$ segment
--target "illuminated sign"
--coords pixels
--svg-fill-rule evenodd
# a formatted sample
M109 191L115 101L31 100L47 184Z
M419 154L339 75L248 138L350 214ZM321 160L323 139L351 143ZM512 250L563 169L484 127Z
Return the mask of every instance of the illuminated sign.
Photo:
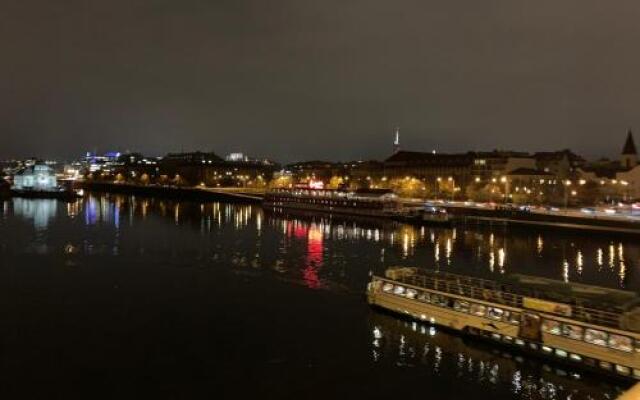
M311 180L310 180L308 185L310 189L322 189L324 188L324 184L323 181Z
M571 317L572 313L572 309L570 305L565 304L542 300L537 298L523 297L523 307L529 309L534 310L566 316L567 317Z

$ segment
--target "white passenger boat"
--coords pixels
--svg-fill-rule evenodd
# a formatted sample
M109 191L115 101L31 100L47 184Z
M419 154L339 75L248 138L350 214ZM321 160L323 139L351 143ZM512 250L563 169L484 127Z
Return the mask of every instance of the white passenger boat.
M415 268L396 267L387 269L384 276L373 276L367 288L367 297L370 304L407 316L468 334L480 336L497 342L575 365L607 372L618 376L640 379L640 302L636 293L587 285L568 283L542 278L520 275L516 275L497 281Z

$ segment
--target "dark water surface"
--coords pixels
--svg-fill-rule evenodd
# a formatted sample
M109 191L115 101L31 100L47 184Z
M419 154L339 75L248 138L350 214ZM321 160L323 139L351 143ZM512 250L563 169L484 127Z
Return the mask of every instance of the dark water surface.
M187 203L109 195L93 195L75 203L41 200L14 199L3 202L0 215L0 394L7 398L247 398L328 398L612 399L627 385L515 354L368 308L363 295L369 275L391 265L421 266L486 277L514 272L634 290L640 289L640 244L632 238L531 230L418 228L368 221L341 221L317 217L271 214L256 206L219 203Z

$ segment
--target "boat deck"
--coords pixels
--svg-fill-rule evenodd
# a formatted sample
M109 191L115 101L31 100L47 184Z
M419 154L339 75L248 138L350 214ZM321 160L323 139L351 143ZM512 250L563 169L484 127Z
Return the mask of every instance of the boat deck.
M524 298L530 298L561 303L571 306L571 314L570 318L588 323L617 328L622 328L620 319L624 312L629 310L639 303L637 293L586 285L565 283L548 279L518 275L511 276L499 281L490 280L443 272L424 270L413 268L399 268L395 274L387 275L389 279L409 285L519 308L524 308Z

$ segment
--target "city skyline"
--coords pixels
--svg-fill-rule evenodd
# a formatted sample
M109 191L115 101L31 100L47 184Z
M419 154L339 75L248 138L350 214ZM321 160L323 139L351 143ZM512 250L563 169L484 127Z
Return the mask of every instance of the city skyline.
M394 125L401 126L403 148L424 151L454 152L500 148L545 151L569 148L589 158L616 157L619 142L605 140L640 125L638 58L635 47L639 34L634 28L640 5L628 0L607 8L594 1L571 1L523 5L497 1L488 5L406 1L390 3L385 1L317 2L283 1L276 7L252 0L228 2L87 2L62 9L46 1L32 0L8 3L2 15L4 60L0 72L7 78L0 96L2 138L0 158L40 156L67 159L88 150L133 150L151 154L200 149L270 156L283 162L311 159L345 160L385 158L389 153Z
M186 153L212 153L222 158L237 156L249 157L258 160L269 160L283 165L314 161L331 162L335 163L359 161L383 161L397 152L404 151L422 153L445 154L459 154L499 152L508 153L513 152L533 155L537 153L570 151L579 156L584 156L585 160L593 162L603 160L616 161L628 145L628 141L633 140L634 132L630 129L624 134L625 140L623 147L618 143L618 151L614 150L611 155L603 155L591 157L576 152L571 148L554 148L533 150L513 148L505 148L498 146L480 149L463 149L444 152L435 149L410 148L403 146L400 137L400 127L394 127L392 141L388 146L388 151L378 158L370 157L347 159L337 159L329 157L313 157L306 159L278 159L267 153L263 152L256 154L247 153L238 147L234 147L235 150L225 151L209 148L181 148L158 154L145 152L138 149L124 149L117 146L113 146L102 149L95 147L70 156L66 158L49 157L42 155L33 154L20 157L10 156L0 160L25 160L30 159L60 161L67 162L76 160L80 157L92 155L112 155L141 154L147 157L156 158L162 158L167 155Z

